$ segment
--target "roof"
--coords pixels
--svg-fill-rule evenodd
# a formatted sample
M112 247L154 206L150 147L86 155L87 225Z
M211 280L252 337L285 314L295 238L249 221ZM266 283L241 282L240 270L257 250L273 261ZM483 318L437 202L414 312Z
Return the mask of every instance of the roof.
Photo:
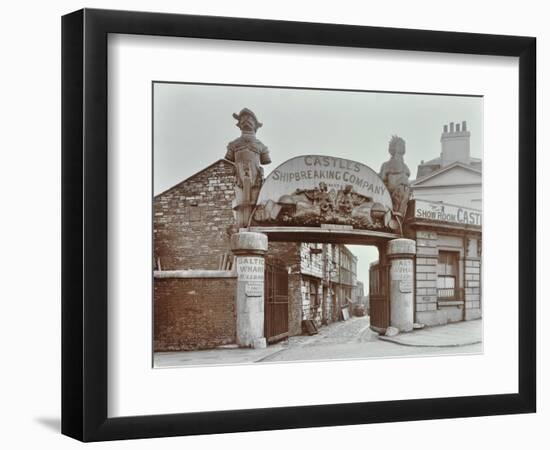
M442 158L440 157L438 157L421 163L420 166L429 165L441 165ZM477 158L471 157L468 159L470 160L470 164L475 163L481 162L482 161L481 158Z
M438 169L430 173L411 182L411 186L415 187L433 178L441 175L446 172L450 171L457 167L459 167L476 174L482 175L482 171L478 169L467 164L462 163L457 161L451 164Z
M441 165L441 157L437 157L428 161L423 162L418 166L433 165Z
M163 195L176 188L182 184L191 180L195 177L201 174L207 170L220 163L225 163L231 166L234 166L234 163L224 158L221 158L202 169L185 179L181 181L169 188L154 196L155 199Z
M446 166L447 165L443 165L443 161L441 157L437 157L427 161L423 162L417 166L417 175L418 179L426 176ZM463 164L469 165L473 167L481 167L482 161L480 158L475 158L471 157Z

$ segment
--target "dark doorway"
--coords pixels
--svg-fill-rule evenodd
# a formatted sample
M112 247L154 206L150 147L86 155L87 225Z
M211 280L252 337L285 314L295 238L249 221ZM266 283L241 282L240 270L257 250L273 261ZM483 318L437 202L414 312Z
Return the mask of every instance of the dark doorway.
M273 343L288 337L288 322L289 311L288 296L288 270L285 263L277 259L267 258L265 265L265 290L264 297L265 301L264 314L264 332L268 343Z
M389 326L390 316L389 291L389 266L380 262L372 265L370 269L369 280L369 295L370 323L372 328L376 330L384 330Z

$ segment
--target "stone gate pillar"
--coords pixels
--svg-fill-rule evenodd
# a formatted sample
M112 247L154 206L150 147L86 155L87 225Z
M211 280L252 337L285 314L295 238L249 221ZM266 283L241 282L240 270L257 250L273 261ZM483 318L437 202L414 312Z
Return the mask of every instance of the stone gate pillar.
M236 257L237 284L236 301L236 342L241 347L265 348L266 344L264 332L264 257L268 248L268 240L265 234L253 232L240 232L231 236L231 248Z
M413 329L414 317L414 277L413 259L416 252L416 242L410 239L398 238L388 242L387 249L387 255L390 264L389 275L390 326L397 328L404 333Z

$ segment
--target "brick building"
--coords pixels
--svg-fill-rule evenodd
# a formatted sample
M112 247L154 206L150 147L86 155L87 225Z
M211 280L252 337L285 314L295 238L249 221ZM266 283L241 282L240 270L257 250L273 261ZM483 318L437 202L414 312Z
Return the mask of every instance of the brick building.
M219 268L220 260L229 250L230 235L236 230L232 207L232 202L235 196L234 188L235 180L234 165L225 159L221 159L154 198L154 244L155 266L156 270L182 270L189 269L214 270Z
M154 198L154 265L155 269L154 290L154 351L168 351L210 348L235 343L236 324L235 295L237 280L229 239L238 229L233 209L236 179L234 164L226 159L221 159ZM288 300L281 311L286 315L285 335L297 335L305 331L304 322L311 321L317 327L339 320L343 317L343 311L351 312L351 304L356 297L357 275L357 259L345 245L290 242L270 242L266 262L283 268Z

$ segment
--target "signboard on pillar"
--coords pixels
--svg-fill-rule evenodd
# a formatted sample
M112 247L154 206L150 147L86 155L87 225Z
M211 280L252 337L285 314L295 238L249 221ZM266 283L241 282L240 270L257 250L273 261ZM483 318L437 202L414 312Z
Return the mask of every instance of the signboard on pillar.
M410 264L409 260L395 260L392 264L390 270L390 276L392 280L399 281L412 281L413 271L412 264Z
M264 257L237 257L237 273L239 282L245 282L245 295L248 297L262 297L264 294Z
M259 297L263 296L264 292L264 286L263 282L248 282L246 285L245 289L245 293L247 297Z
M236 295L236 341L239 346L246 347L264 348L267 344L264 335L264 272L265 268L264 255L267 250L267 238L264 234L249 232L241 232L233 235L231 239L232 250L236 255L237 286Z
M409 331L413 330L414 312L413 277L414 270L413 267L413 259L416 252L416 245L415 241L408 239L396 239L389 242L387 248L387 255L390 260L389 281L390 315L390 326L397 328L400 331Z
M264 275L265 265L263 257L247 256L239 256L237 259L237 275L239 281L254 282L264 282Z
M237 274L239 283L244 287L244 293L246 298L257 297L263 297L264 293L264 275L265 265L263 257L247 256L237 257Z

